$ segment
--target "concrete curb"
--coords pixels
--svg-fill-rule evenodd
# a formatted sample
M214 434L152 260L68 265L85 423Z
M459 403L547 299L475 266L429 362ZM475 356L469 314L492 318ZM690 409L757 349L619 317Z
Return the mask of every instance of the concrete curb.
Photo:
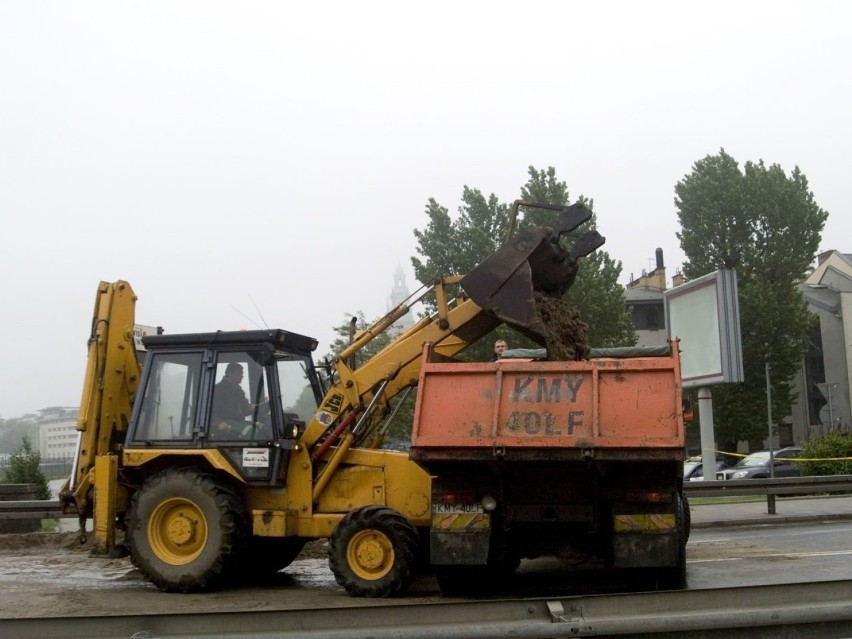
M769 525L775 525L789 523L804 523L816 521L827 521L852 520L852 514L848 513L822 514L817 513L804 515L771 515L767 513L759 517L750 516L745 518L735 519L703 521L691 521L691 529L752 526Z

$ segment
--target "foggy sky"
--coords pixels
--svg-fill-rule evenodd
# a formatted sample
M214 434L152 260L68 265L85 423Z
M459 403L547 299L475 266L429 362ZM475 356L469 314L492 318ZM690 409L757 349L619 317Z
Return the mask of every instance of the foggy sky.
M464 184L512 202L527 179L527 166L554 167L572 195L593 198L605 250L623 265L621 283L654 266L654 249L663 248L669 277L681 263L673 186L702 158L723 148L741 163L760 160L805 172L818 204L830 213L820 249L849 250L851 190L846 159L852 144L847 2L308 2L35 2L12 0L0 4L0 252L5 298L0 311L0 416L10 418L51 406L78 406L94 297L98 281L129 280L138 296L137 322L162 326L170 333L276 326L318 337L318 357L328 352L333 327L360 310L370 319L385 312L396 266L404 268L410 290L417 288L409 262L416 249L412 229L425 227L428 197L456 211Z

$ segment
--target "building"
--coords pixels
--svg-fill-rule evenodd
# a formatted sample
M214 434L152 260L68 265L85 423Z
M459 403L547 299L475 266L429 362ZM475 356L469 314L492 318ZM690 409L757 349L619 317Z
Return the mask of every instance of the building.
M39 410L39 415L36 420L38 427L38 451L42 461L59 460L73 459L76 449L77 439L76 422L78 414L78 408L62 407L50 407Z
M798 398L792 407L790 415L778 419L775 447L796 444L822 436L829 432L852 433L852 389L849 372L852 367L852 255L833 250L819 254L816 268L804 278L799 288L814 317L810 346L803 359L801 367L793 382ZM658 345L664 343L668 336L663 296L667 283L662 249L656 249L656 268L649 273L643 271L640 278L632 279L625 289L625 299L631 310L632 322L637 331L640 345ZM685 281L679 272L672 279L672 288Z
M640 277L636 279L632 279L625 289L625 298L631 313L632 323L638 334L638 345L653 346L664 345L668 338L663 293L666 289L666 274L662 248L656 248L656 268L649 273L643 271ZM678 271L673 278L672 287L682 284L685 279Z
M852 429L851 391L849 371L852 366L852 255L833 250L819 254L816 267L798 287L815 318L810 346L795 381L798 398L788 419L793 442L817 438L829 432L849 433Z

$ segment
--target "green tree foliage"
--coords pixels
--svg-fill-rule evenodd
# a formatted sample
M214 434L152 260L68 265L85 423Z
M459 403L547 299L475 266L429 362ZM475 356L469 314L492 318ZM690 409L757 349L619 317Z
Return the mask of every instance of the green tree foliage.
M803 443L801 457L803 461L797 461L796 464L803 475L819 475L852 474L852 435L839 433L831 433L821 438Z
M806 178L797 166L788 177L780 166L749 162L741 169L737 161L722 149L718 155L708 156L696 162L691 172L675 185L676 203L681 230L677 235L686 257L682 270L687 279L694 279L722 268L737 270L745 379L743 384L719 385L712 390L717 442L730 451L739 440L762 440L766 434L765 363L771 364L772 406L774 419L789 414L794 395L790 381L798 370L807 344L811 316L796 286L813 262L827 215L815 202Z
M464 275L505 243L511 203L503 203L493 194L486 197L480 190L464 186L460 205L454 220L446 208L430 198L425 211L430 221L424 229L415 229L414 234L418 242L417 251L421 257L412 257L412 263L415 275L420 282L427 283L442 275ZM590 345L594 347L635 344L637 339L626 306L622 289L617 282L622 263L612 260L606 252L600 249L590 256L581 259L577 279L565 297L589 326ZM557 179L555 169L539 170L530 165L528 182L521 188L520 199L568 206L570 200L567 184ZM499 337L507 340L510 348L534 346L529 340L502 325L462 355L467 359L486 360L493 349L493 342ZM518 229L534 226L549 226L555 212L525 208L517 224ZM595 228L595 216L579 229L578 233ZM578 200L591 208L593 203L581 196Z
M8 466L4 475L3 483L14 484L35 484L37 488L37 499L50 499L51 495L47 479L39 468L40 460L40 454L33 450L29 439L24 437L21 448L11 455Z

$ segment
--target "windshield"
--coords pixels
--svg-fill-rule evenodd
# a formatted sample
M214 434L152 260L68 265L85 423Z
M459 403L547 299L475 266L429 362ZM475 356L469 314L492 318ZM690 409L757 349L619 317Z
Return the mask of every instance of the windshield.
M313 368L308 358L291 356L287 359L281 358L277 362L282 404L284 412L297 414L301 420L306 422L310 421L317 409L318 403L315 387L312 383Z

